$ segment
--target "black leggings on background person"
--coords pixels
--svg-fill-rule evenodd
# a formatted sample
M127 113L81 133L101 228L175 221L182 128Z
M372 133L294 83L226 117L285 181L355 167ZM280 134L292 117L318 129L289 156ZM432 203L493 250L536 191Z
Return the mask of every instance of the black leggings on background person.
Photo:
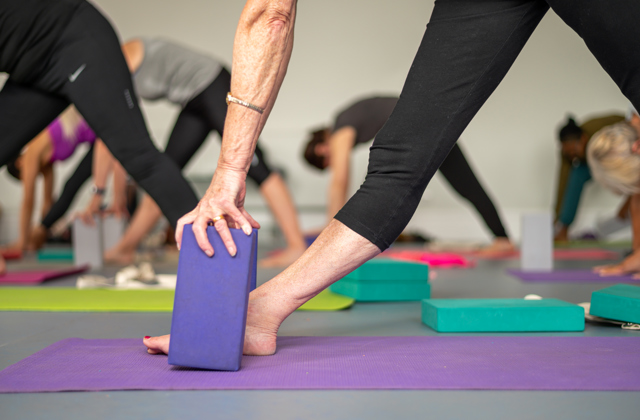
M53 204L41 223L46 229L50 229L67 211L70 207L75 197L82 186L92 175L93 151L93 144L90 149L79 163L74 172L67 180L60 195Z
M37 69L28 79L28 84L14 82L10 77L0 94L0 134L2 141L0 151L0 166L4 165L19 153L22 148L72 103L125 169L154 199L174 227L179 218L194 208L199 201L173 161L157 150L150 138L132 86L131 76L121 51L119 41L111 25L91 4L83 2L77 9L69 23L55 44L53 54L44 67Z
M222 136L227 107L225 101L226 95L230 88L230 73L224 68L218 77L207 88L188 103L178 116L165 150L165 154L170 157L182 170L205 141L211 131L215 130ZM74 172L65 184L62 192L43 220L42 225L48 229L66 213L82 185L92 176L93 146L79 164ZM259 185L271 175L271 170L265 161L263 151L257 146L254 159L247 175Z
M610 1L606 0L439 0L435 4L431 18L395 109L371 147L367 177L362 186L337 215L336 219L383 250L390 246L410 220L428 183L468 124L501 81L536 27L550 7L584 40L588 48L629 100L638 108L640 103L640 2L633 0Z
M488 227L496 238L507 238L507 234L499 215L492 201L478 180L458 144L454 144L453 148L441 165L439 169L446 180L456 192L474 206Z

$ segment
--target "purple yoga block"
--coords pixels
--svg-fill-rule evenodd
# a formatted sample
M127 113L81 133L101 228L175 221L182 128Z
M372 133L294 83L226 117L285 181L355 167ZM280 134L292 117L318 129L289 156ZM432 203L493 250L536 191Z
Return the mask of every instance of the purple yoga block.
M183 234L179 261L171 330L171 339L168 363L172 365L215 370L238 371L240 367L244 338L249 291L255 289L257 250L257 229L248 237L241 229L231 229L231 233L237 248L237 255L231 258L214 226L207 227L207 235L215 251L214 256L210 258L199 248L190 225L185 225Z

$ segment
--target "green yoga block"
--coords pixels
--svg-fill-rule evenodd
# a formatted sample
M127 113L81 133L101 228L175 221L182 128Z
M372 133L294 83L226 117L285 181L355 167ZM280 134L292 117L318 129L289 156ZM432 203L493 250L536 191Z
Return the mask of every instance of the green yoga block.
M330 291L348 296L358 301L418 301L430 297L430 284L426 281L359 281L350 279L345 277L330 286Z
M74 254L72 248L45 248L38 251L37 256L38 261L73 261Z
M344 277L347 279L361 281L406 281L425 282L429 280L429 266L425 264L394 260L382 258L376 258L368 261Z
M577 305L555 299L530 300L518 299L424 299L422 303L422 322L438 332L529 332L558 331L584 331L585 321L584 309Z
M631 323L640 323L640 286L624 284L619 284L596 291L592 293L590 310L589 311L591 315Z

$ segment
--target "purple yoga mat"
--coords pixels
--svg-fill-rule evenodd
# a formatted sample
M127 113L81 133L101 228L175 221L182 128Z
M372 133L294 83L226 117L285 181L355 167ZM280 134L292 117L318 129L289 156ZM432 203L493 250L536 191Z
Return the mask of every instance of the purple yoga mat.
M0 275L0 284L37 284L45 281L81 273L88 270L88 266L81 266L79 267L73 267L65 269L55 269L43 270L27 271L9 272L3 275Z
M561 270L556 270L548 272L526 272L521 270L509 269L508 273L526 282L555 283L633 283L640 284L640 280L633 279L631 275L615 276L602 276L587 269Z
M417 337L279 337L277 354L271 356L243 357L241 370L234 372L208 371L169 366L165 355L148 355L140 339L85 340L74 338L60 341L0 372L0 392L104 391L111 390L306 389L472 389L515 390L621 390L640 391L640 337L537 337L473 336L421 336Z

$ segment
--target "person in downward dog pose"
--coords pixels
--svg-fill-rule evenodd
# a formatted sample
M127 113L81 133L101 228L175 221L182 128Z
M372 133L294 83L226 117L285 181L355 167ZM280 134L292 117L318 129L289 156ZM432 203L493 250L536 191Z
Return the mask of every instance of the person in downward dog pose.
M6 249L25 250L35 250L41 247L50 228L65 214L83 183L94 173L95 177L92 198L88 209L100 208L105 190L106 178L114 166L119 166L106 147L95 134L73 106L70 106L27 145L22 153L7 165L8 173L23 183L23 194L21 210L19 238ZM53 166L70 158L81 143L89 143L91 147L79 164L73 174L67 181L59 198L54 201L53 196L54 173ZM36 178L41 174L44 180L42 213L43 217L41 223L35 227L31 226L34 202Z
M328 221L332 219L347 201L348 186L350 173L350 154L353 149L372 140L390 116L398 100L397 97L374 96L358 100L341 110L336 117L332 128L324 127L313 132L304 150L304 158L312 166L320 170L330 169L331 174L328 198ZM439 168L441 173L454 190L473 205L493 234L494 239L491 245L481 250L481 255L498 255L514 252L515 248L509 239L496 208L478 180L457 143Z
M0 92L0 166L4 166L72 103L95 133L138 184L154 198L172 225L189 209L197 204L197 198L173 161L158 151L151 140L136 98L130 74L123 56L118 38L110 24L94 6L84 0L7 0L0 3L0 70L10 75Z
M222 138L227 110L226 96L230 89L231 74L222 64L213 58L199 53L168 40L156 38L137 38L123 44L123 51L133 77L137 93L142 99L153 100L166 99L182 108L167 143L165 154L183 169L213 131L217 131ZM287 248L279 254L261 261L262 266L286 266L299 257L307 247L298 223L297 212L287 187L281 175L271 170L260 147L256 146L247 175L258 184L261 192L283 232L287 243ZM104 256L108 262L131 263L138 245L159 219L161 215L159 208L149 196L145 196L133 217L130 225L120 242Z

